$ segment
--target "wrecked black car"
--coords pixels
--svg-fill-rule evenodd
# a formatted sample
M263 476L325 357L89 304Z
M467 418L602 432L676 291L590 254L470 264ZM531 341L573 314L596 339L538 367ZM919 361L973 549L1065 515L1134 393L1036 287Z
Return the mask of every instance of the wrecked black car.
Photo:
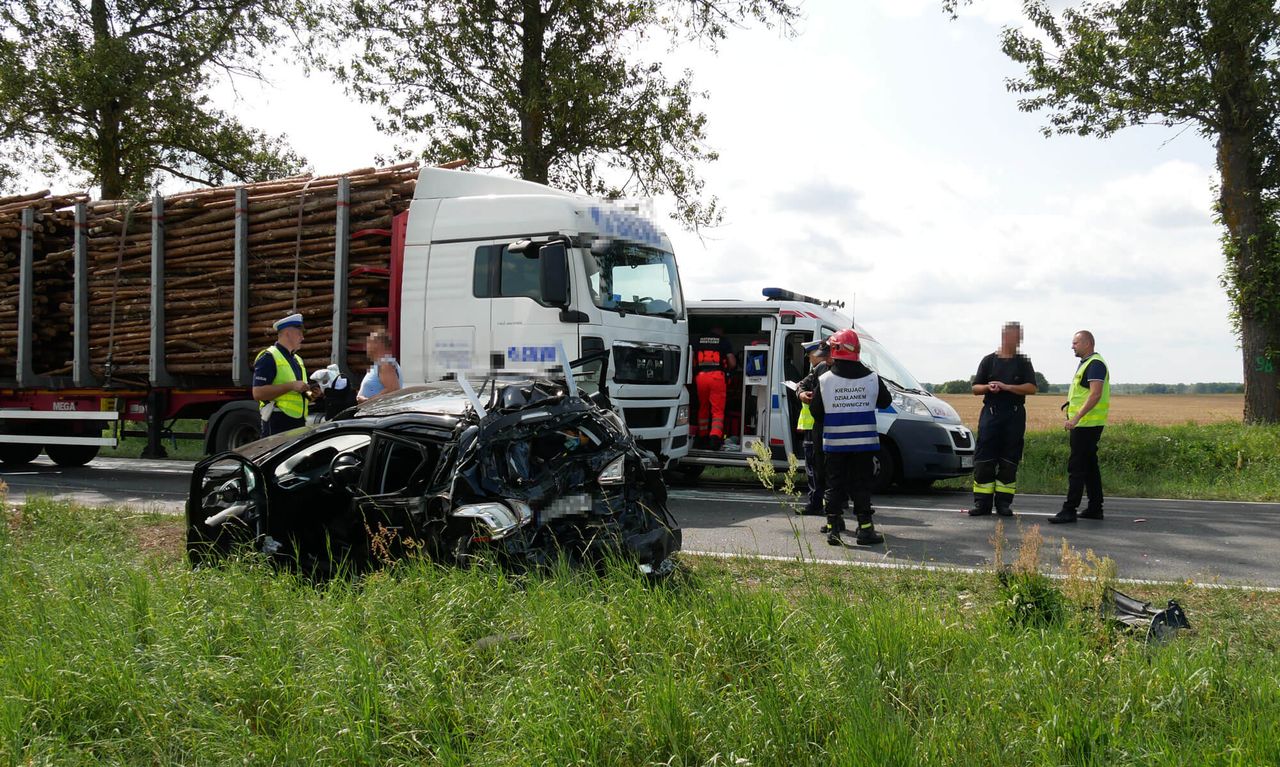
M261 440L201 461L194 469L187 506L187 553L193 565L214 560L247 545L278 563L323 579L341 572L361 572L404 556L425 555L445 563L465 565L480 557L521 566L543 566L558 560L597 567L613 556L631 558L646 575L663 576L674 569L673 555L681 548L681 531L666 507L666 491L658 458L639 447L610 405L606 388L608 352L601 352L570 364L567 374L514 378L491 376L473 386L466 378L412 387L369 401L333 421Z

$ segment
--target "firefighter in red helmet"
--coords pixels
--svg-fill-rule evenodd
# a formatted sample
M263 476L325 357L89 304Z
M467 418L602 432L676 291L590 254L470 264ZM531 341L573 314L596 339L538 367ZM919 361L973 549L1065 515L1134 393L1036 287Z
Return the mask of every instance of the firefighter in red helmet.
M719 326L711 328L710 333L697 337L692 345L695 380L698 402L698 436L705 441L705 446L718 451L723 444L727 387L727 375L737 366L730 342L724 337L723 330Z
M825 455L827 486L824 502L829 531L827 541L830 545L841 545L839 534L845 530L843 515L846 504L852 498L857 525L855 542L861 546L882 543L884 539L875 529L872 521L871 488L874 476L874 461L880 446L876 420L876 411L891 404L892 393L880 377L860 361L860 341L854 329L844 329L831 336L826 342L830 350L831 367L819 377L818 392L811 405L814 416L822 422L822 449Z

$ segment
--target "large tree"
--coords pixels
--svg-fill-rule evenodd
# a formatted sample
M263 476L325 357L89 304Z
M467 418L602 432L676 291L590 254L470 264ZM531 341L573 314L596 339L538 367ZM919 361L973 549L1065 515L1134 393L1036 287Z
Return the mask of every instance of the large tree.
M705 115L696 108L699 96L688 71L670 77L660 59L672 42L685 39L712 46L734 27L750 22L777 24L789 31L799 12L789 0L356 0L331 7L330 29L339 41L351 34L358 40L358 52L349 60L330 58L329 65L360 99L379 105L381 129L408 137L428 160L467 159L479 167L506 169L526 179L603 196L670 195L676 200L678 217L693 227L719 220L715 197L705 198L697 165L717 158L705 142Z
M1047 133L1107 136L1128 126L1152 123L1192 128L1216 143L1218 179L1216 211L1224 230L1223 245L1226 261L1222 282L1231 300L1243 354L1246 422L1280 421L1280 390L1276 370L1280 362L1280 160L1277 119L1280 114L1280 14L1272 0L1136 0L1087 2L1055 13L1044 0L1024 0L1024 13L1036 31L1004 30L1003 52L1027 68L1025 77L1010 80L1009 89L1024 96L1019 103L1023 111L1048 113Z
M266 136L212 105L207 92L218 76L259 77L256 60L279 42L295 10L287 0L0 0L0 145L10 162L33 163L52 171L69 170L100 186L104 199L146 192L160 173L207 184L275 177L295 171L302 162L279 139Z

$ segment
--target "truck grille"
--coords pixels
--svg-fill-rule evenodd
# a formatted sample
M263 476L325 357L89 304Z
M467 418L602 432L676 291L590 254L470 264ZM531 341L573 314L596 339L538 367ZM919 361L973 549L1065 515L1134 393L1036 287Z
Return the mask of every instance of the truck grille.
M615 371L613 378L617 383L630 384L670 385L678 381L681 371L681 348L677 346L654 344L640 344L625 342L616 342L613 347L612 363Z
M627 407L624 411L625 420L629 428L658 428L667 426L670 408L664 407L641 407L637 408Z

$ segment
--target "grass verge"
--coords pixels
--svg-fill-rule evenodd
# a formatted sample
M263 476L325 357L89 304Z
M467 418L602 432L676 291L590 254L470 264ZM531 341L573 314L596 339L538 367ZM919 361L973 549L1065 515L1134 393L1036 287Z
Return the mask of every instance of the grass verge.
M318 588L248 561L193 573L180 560L180 523L172 518L80 509L41 499L4 518L0 534L0 762L49 764L242 763L510 765L1103 764L1259 764L1280 761L1274 726L1280 699L1280 594L1168 588L1158 595L1182 599L1198 632L1155 648L1072 619L1032 629L1011 620L993 576L868 570L782 563L694 560L674 582L653 588L621 566L603 577L567 572L518 578L488 570L458 571L411 563L363 580Z
M1105 492L1113 496L1258 501L1280 501L1280 426L1249 426L1233 423L1193 424L1161 426L1133 423L1107 425L1098 447ZM1067 487L1068 435L1063 430L1028 432L1018 476L1019 493L1065 494ZM757 482L755 474L748 468L708 467L703 476L708 479ZM935 482L937 488L967 490L973 486L970 476ZM798 479L803 485L803 471Z

